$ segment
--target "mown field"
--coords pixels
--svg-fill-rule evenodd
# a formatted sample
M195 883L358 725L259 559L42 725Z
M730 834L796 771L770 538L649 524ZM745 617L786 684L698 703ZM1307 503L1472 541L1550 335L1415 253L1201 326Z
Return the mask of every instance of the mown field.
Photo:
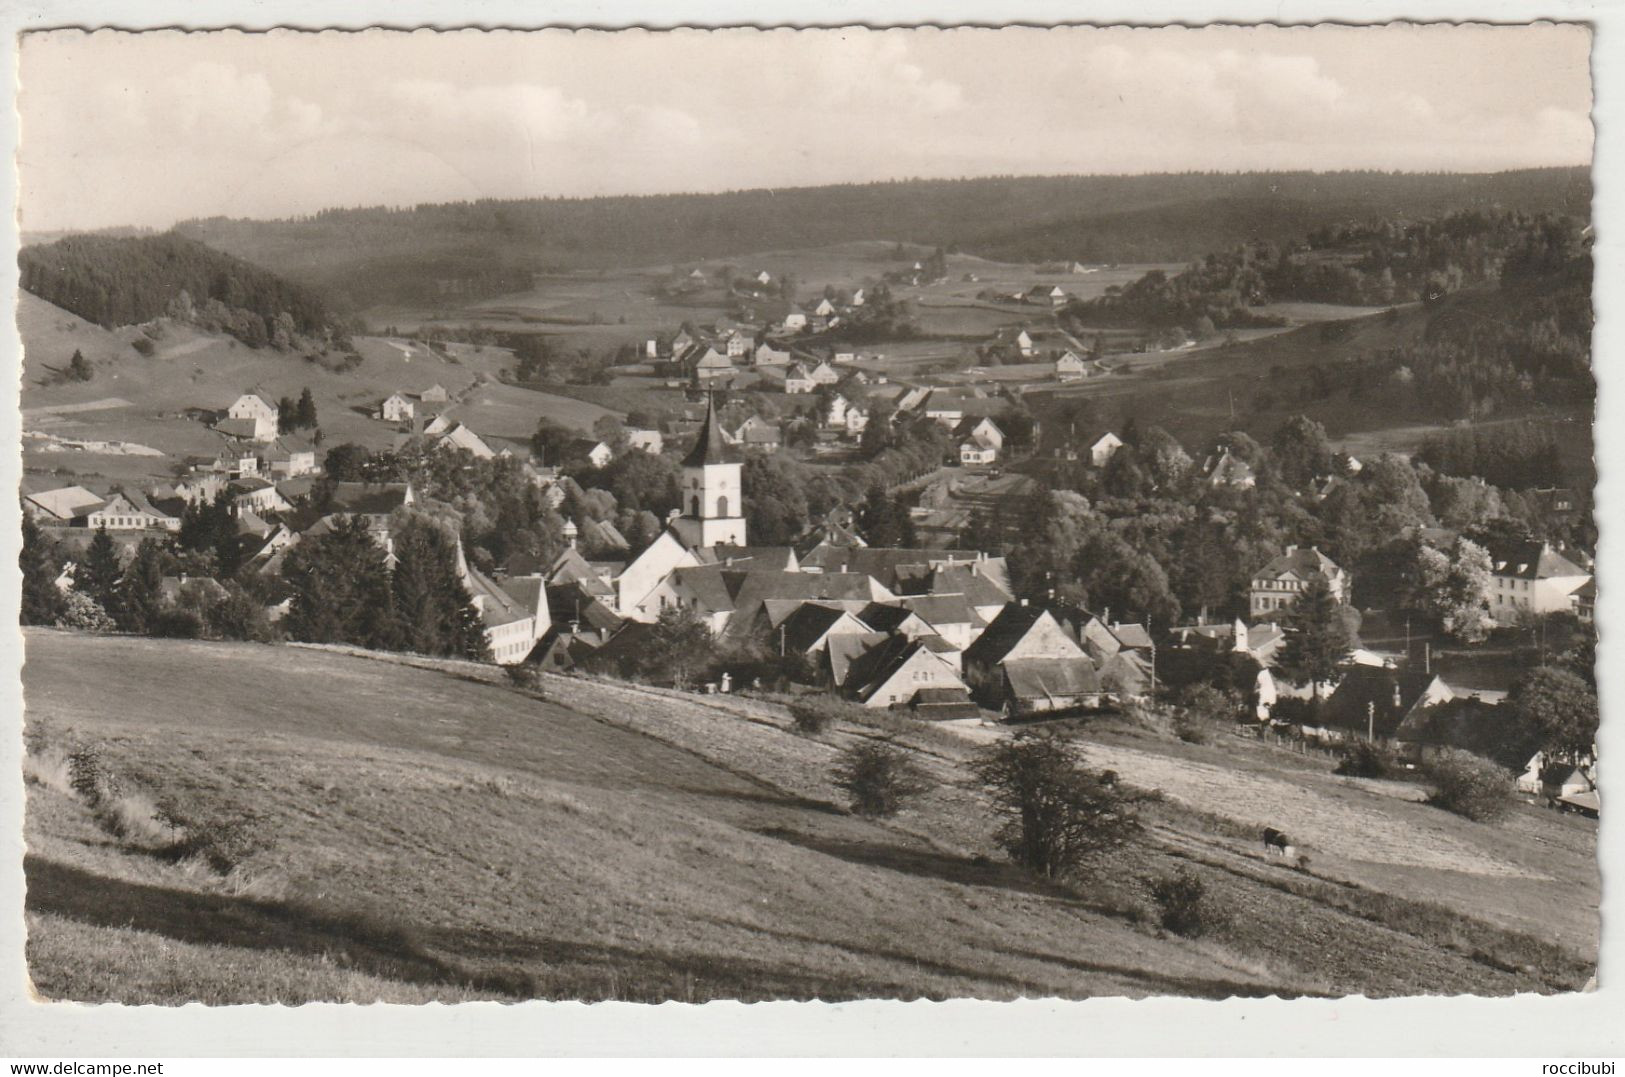
M250 349L231 339L173 325L154 344L154 355L144 358L131 345L139 330L106 331L33 296L19 296L19 326L24 348L21 400L24 428L69 439L125 441L155 449L159 455L128 455L44 450L40 443L25 441L24 466L29 471L58 473L65 481L146 482L169 477L176 457L217 453L226 441L203 423L185 415L186 408L223 409L244 392L257 391L270 402L311 388L326 446L352 441L377 449L392 445L398 429L371 417L371 407L392 392L416 393L439 383L457 399L451 412L482 434L526 440L543 417L586 431L609 408L497 382L498 372L512 364L511 354L500 348L451 345L446 359L409 340L360 336L353 342L363 362L345 373L307 360L302 353ZM56 376L78 348L96 371L89 382L64 381Z
M1249 828L1194 785L1142 768L1140 756L1171 767L1195 749L1154 738L1118 745L1125 779L1163 782L1171 798L1153 811L1151 837L1068 890L1028 878L1002 862L982 795L964 777L976 741L946 728L842 723L817 737L797 735L776 702L694 696L583 679L548 678L541 699L513 688L491 667L299 648L101 638L29 629L24 680L29 742L39 745L27 791L28 960L36 989L46 997L136 1002L574 998L788 998L1484 993L1573 990L1587 979L1594 940L1557 945L1454 911L1471 888L1498 894L1510 876L1366 861L1317 845L1309 872L1262 858ZM1343 790L1362 828L1390 832L1397 844L1446 840L1529 874L1595 888L1589 833L1535 813L1528 843L1374 790ZM231 870L160 856L136 833L115 839L68 782L60 752L95 745L132 805L168 802L190 820L251 820ZM935 777L935 788L898 819L878 824L846 814L827 770L842 747L869 736L896 736ZM1201 939L1183 939L1158 929L1142 884L1182 866L1199 875L1225 922ZM1371 885L1383 871L1433 871L1435 897L1425 903ZM1298 760L1259 760L1275 782L1318 791L1327 779ZM1532 860L1535 838L1566 851Z

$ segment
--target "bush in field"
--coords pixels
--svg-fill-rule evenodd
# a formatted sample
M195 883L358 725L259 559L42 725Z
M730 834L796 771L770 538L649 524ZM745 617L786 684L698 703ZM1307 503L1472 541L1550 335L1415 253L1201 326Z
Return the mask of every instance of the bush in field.
M504 667L505 673L511 685L523 691L538 694L542 691L543 679L540 667L533 665L521 663Z
M204 636L204 626L202 617L194 610L177 607L170 607L159 612L151 625L151 634L162 638L183 639L198 639Z
M795 731L806 736L815 736L826 732L838 718L844 717L846 705L837 700L822 696L811 696L793 702L788 706Z
M107 767L98 748L92 745L77 747L68 757L69 778L73 789L87 804L94 808L116 794L116 782L111 772Z
M1129 841L1141 830L1135 803L1140 799L1114 781L1083 766L1072 745L1054 732L1028 729L984 750L972 767L979 782L990 793L995 810L1006 819L995 839L1017 863L1046 878L1063 878L1076 874L1092 859Z
M1426 768L1426 775L1435 787L1429 803L1476 821L1494 822L1508 811L1512 803L1512 774L1493 762L1463 750L1449 750L1431 761Z
M1392 754L1376 744L1365 741L1356 741L1345 748L1334 773L1345 776L1381 779L1393 776L1400 771L1397 761Z
M115 631L116 627L114 620L95 599L77 590L70 590L63 596L62 609L55 622L57 627L84 631L101 632Z
M198 819L188 818L173 803L165 802L156 810L156 819L176 836L161 853L174 860L197 859L202 861L218 874L226 875L251 856L267 847L258 818L249 812Z
M1205 898L1205 887L1200 878L1187 870L1181 869L1175 875L1152 880L1149 885L1150 892L1158 907L1160 923L1165 929L1182 936L1192 938L1199 937L1217 925L1218 913Z
M908 801L931 788L925 774L908 752L891 742L866 740L848 749L833 767L832 776L834 784L849 795L852 811L868 818L890 817L901 810Z

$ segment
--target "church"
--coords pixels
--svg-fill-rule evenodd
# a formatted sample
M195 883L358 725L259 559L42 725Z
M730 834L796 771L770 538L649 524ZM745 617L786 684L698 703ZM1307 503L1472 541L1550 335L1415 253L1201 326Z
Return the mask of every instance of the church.
M709 398L704 425L693 449L682 462L683 512L668 525L687 548L723 545L747 546L741 487L742 464L731 458L716 415L714 394Z

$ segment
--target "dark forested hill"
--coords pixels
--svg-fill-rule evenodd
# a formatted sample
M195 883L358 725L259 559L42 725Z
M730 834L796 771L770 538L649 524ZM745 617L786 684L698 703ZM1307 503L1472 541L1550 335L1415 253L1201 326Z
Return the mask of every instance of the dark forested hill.
M523 286L534 269L668 264L872 239L917 242L1015 262L1069 259L1098 262L1185 261L1247 241L1288 242L1320 228L1345 226L1371 218L1435 217L1461 209L1496 207L1588 217L1592 185L1585 169L1543 169L1492 174L1288 173L1019 177L896 182L703 194L466 202L412 207L331 210L296 220L253 221L216 218L185 223L183 233L304 282L321 285L357 305L486 295Z
M266 269L172 232L137 236L83 235L23 248L19 256L22 289L107 328L145 322L167 314L204 320L254 346L270 342L280 334L320 335L333 326L334 318L323 298L310 288L289 281Z

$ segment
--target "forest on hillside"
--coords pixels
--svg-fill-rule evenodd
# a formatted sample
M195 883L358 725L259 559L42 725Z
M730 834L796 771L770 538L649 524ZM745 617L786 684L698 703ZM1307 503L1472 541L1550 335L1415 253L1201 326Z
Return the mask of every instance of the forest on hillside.
M289 281L265 269L172 232L156 235L128 236L100 235L71 236L46 245L24 247L18 255L22 289L105 328L144 323L162 316L173 316L231 334L254 348L279 342L283 345L294 335L323 336L335 328L335 318L325 300L315 290Z
M179 225L185 235L325 289L359 307L387 301L472 298L512 289L535 271L670 264L865 240L902 241L1013 262L1072 260L1104 263L1186 261L1248 242L1287 244L1313 231L1377 217L1434 218L1460 209L1502 207L1589 217L1591 180L1585 169L1542 169L1479 175L1356 172L1014 177L902 181L725 193L477 201L400 207L334 209L295 219L264 221L211 218Z
M1554 213L1470 209L1423 221L1389 217L1316 230L1288 245L1257 241L1208 255L1174 276L1156 269L1126 287L1110 287L1104 296L1068 305L1062 317L1080 333L1091 327L1169 328L1239 328L1280 322L1254 309L1274 301L1303 301L1364 306L1381 306L1438 299L1455 291L1500 286L1504 277L1518 281L1557 272L1586 255L1585 221Z

